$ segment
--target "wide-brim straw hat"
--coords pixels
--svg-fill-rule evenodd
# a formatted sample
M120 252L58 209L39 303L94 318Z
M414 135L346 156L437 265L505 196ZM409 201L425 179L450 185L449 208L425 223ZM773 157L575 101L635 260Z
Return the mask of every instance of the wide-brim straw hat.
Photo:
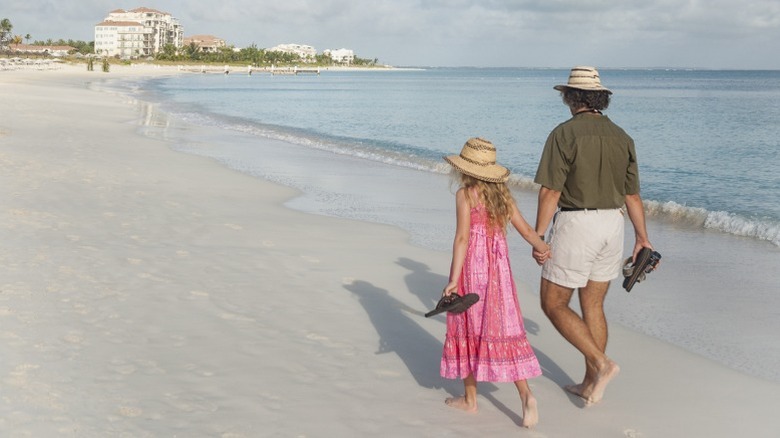
M508 180L510 173L508 169L496 163L496 150L493 144L489 141L479 138L471 138L464 145L459 155L449 155L442 158L459 171L465 174L484 181L496 183L502 183Z
M563 91L567 88L571 88L588 91L605 91L612 95L612 91L602 86L598 72L594 67L584 66L577 66L571 69L568 81L568 83L564 85L558 85L553 88L559 91Z

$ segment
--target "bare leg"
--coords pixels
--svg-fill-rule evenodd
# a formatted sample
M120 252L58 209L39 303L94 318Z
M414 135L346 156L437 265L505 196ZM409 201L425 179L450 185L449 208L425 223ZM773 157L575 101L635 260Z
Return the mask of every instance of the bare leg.
M569 305L574 289L564 287L551 282L543 278L541 281L540 292L542 307L544 312L556 328L564 337L568 341L584 355L586 362L586 377L583 384L571 386L566 389L585 399L589 404L596 403L602 399L606 384L619 373L619 367L605 355L601 347L606 344L606 332L603 332L603 336L599 335L601 343L597 342L585 321L569 307ZM591 312L590 320L598 321L598 312ZM587 306L591 301L586 299Z
M538 422L538 413L537 402L531 391L531 390L526 380L519 380L514 382L519 392L523 407L523 415L522 426L528 428L534 427Z
M609 286L609 282L599 282L589 281L585 288L580 288L578 292L581 311L583 320L588 328L597 346L603 354L605 353L607 344L608 336L607 321L603 310L604 300ZM565 387L566 390L574 394L582 397L583 392L591 392L595 376L589 368L586 359L586 373L583 379L582 383Z
M607 343L608 335L607 323L603 308L604 300L608 290L609 282L599 282L589 281L585 288L579 288L579 299L584 321L600 350L605 353Z
M477 412L477 401L476 403L477 386L476 379L471 375L470 375L463 380L464 386L464 396L458 397L451 397L446 399L445 403L449 406L469 412Z

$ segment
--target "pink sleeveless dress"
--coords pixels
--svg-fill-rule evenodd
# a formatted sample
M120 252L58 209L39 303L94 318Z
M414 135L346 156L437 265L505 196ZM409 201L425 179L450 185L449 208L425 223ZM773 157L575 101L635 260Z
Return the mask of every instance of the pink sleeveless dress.
M490 233L487 225L488 215L483 205L471 208L469 243L461 276L458 282L458 294L477 293L481 299L462 314L447 314L447 328L441 363L441 377L452 379L463 379L472 374L477 381L500 382L511 382L535 377L542 374L538 361L527 339L508 256L508 248L505 234L500 229Z

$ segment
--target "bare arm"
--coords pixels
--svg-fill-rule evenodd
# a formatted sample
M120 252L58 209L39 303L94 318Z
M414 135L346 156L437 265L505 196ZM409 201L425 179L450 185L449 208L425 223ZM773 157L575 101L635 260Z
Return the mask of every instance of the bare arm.
M470 208L465 189L459 189L456 195L456 217L457 219L455 237L453 243L452 258L450 272L449 281L443 291L443 295L449 295L457 290L458 283L464 263L469 241L470 221Z
M549 226L556 211L561 192L542 186L539 191L536 224L536 232L540 235L544 235Z
M538 200L536 224L536 234L539 236L544 236L552 220L557 209L558 202L561 196L561 192L542 186L539 191ZM532 255L540 266L552 255L548 252L540 252L533 250Z
M653 248L649 240L646 225L644 209L641 197L637 192L637 194L627 195L625 197L625 203L629 218L631 220L635 233L635 244L632 256L635 258L638 252L644 247L652 249Z
M531 244L535 252L542 254L545 254L549 252L549 247L527 222L519 211L515 204L512 206L513 211L510 220L513 226L526 241Z

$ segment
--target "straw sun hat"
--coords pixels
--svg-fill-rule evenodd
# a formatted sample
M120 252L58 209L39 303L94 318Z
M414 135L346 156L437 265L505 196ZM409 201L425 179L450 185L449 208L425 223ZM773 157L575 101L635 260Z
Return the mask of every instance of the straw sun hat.
M585 66L577 66L572 68L566 85L558 85L553 88L559 91L564 91L565 88L571 88L588 91L605 91L612 95L612 91L602 86L601 83L598 71L593 67Z
M502 183L508 180L510 173L508 169L496 163L496 150L491 142L480 138L471 138L465 143L460 154L447 156L442 158L459 171L465 174L484 181L496 183Z

